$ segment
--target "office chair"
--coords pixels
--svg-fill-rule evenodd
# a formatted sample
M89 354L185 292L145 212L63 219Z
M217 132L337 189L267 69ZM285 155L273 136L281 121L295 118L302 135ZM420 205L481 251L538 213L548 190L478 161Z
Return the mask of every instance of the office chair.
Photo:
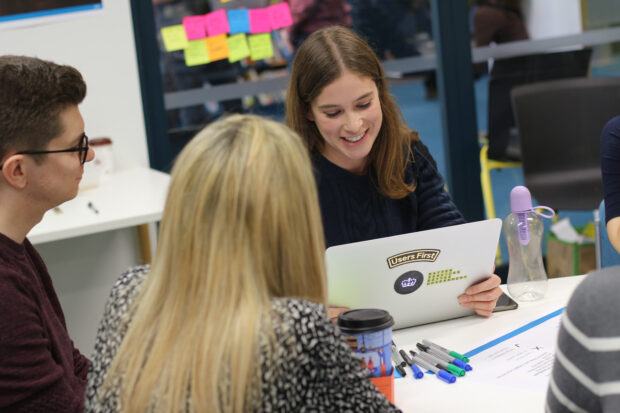
M542 53L495 60L490 74L488 102L488 129L486 143L482 145L480 151L481 181L486 217L492 218L496 217L493 195L491 176L491 171L521 167L519 140L514 117L510 93L514 87L541 81L587 76L592 49L586 46L580 49L549 53ZM501 256L498 251L495 264L501 264Z
M620 78L573 78L539 83L515 87L511 92L514 112L519 135L523 170L525 184L539 203L560 210L592 210L597 222L599 204L603 197L600 161L600 134L608 120L620 113Z

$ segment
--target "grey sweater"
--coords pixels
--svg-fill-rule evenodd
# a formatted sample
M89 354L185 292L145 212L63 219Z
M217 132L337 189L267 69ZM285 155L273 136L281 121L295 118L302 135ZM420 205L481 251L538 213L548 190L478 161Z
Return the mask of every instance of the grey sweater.
M553 370L547 395L546 412L620 412L620 266L607 268L589 275L575 290L563 315L561 325Z

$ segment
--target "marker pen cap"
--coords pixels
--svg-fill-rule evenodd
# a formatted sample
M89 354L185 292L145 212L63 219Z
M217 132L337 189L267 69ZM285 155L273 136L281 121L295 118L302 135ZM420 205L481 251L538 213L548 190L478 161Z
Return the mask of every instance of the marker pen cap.
M465 364L465 368L464 366L465 371L472 371L473 369L474 368L470 365L466 363Z
M446 368L448 371L456 376L461 377L465 375L465 370L451 364L447 364Z
M472 370L471 366L470 366L466 363L465 363L460 360L456 358L454 358L451 362L451 363L460 368L465 369L463 370L468 371Z
M466 363L470 362L469 361L469 358L458 353L453 351L450 351L450 355Z
M439 370L437 374L437 377L442 380L448 383L453 383L456 381L456 377L453 375L444 370Z
M411 364L411 369L413 370L414 376L415 379L419 379L423 378L424 374L416 364Z

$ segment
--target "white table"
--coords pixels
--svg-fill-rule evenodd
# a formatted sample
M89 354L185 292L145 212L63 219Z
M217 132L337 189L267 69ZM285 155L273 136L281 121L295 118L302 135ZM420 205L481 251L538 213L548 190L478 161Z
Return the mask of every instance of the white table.
M548 290L544 299L536 302L521 302L518 309L493 314L489 319L473 316L394 331L393 338L399 348L415 349L415 344L423 339L427 339L445 347L463 354L473 349L484 340L499 337L509 329L515 329L546 314L565 306L575 287L583 280L584 275L549 279ZM427 376L420 380L414 380L409 373L405 378L395 380L395 404L405 412L440 412L451 411L485 413L508 412L522 413L543 412L545 395L522 391L505 387L494 386L467 380L467 376L458 379L456 383L449 385L431 376ZM467 374L475 374L475 356L471 361L474 371Z
M159 221L161 219L170 180L170 175L151 169L139 167L114 173L95 188L80 191L75 198L46 213L41 221L27 235L32 244L38 244L129 227L137 226L139 231L141 254L144 262L150 261L150 245L147 224Z

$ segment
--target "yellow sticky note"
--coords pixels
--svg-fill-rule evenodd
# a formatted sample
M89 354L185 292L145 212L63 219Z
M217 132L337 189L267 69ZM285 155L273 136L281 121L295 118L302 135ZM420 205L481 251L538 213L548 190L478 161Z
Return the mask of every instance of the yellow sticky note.
M247 39L245 33L240 33L227 38L229 52L229 56L228 58L231 63L238 61L250 55L250 51L247 43Z
M166 51L171 51L182 50L187 47L188 41L185 30L183 25L175 25L162 28L161 31L162 38Z
M271 37L270 33L262 33L249 36L249 41L250 55L253 61L259 60L271 57L274 55L273 51Z
M206 46L208 54L210 61L215 61L227 58L229 57L229 49L226 37L226 34L220 34L220 35L208 37L206 39Z
M210 62L209 57L207 51L205 39L200 39L196 40L188 41L188 45L185 49L184 53L186 65L191 66L206 64Z

